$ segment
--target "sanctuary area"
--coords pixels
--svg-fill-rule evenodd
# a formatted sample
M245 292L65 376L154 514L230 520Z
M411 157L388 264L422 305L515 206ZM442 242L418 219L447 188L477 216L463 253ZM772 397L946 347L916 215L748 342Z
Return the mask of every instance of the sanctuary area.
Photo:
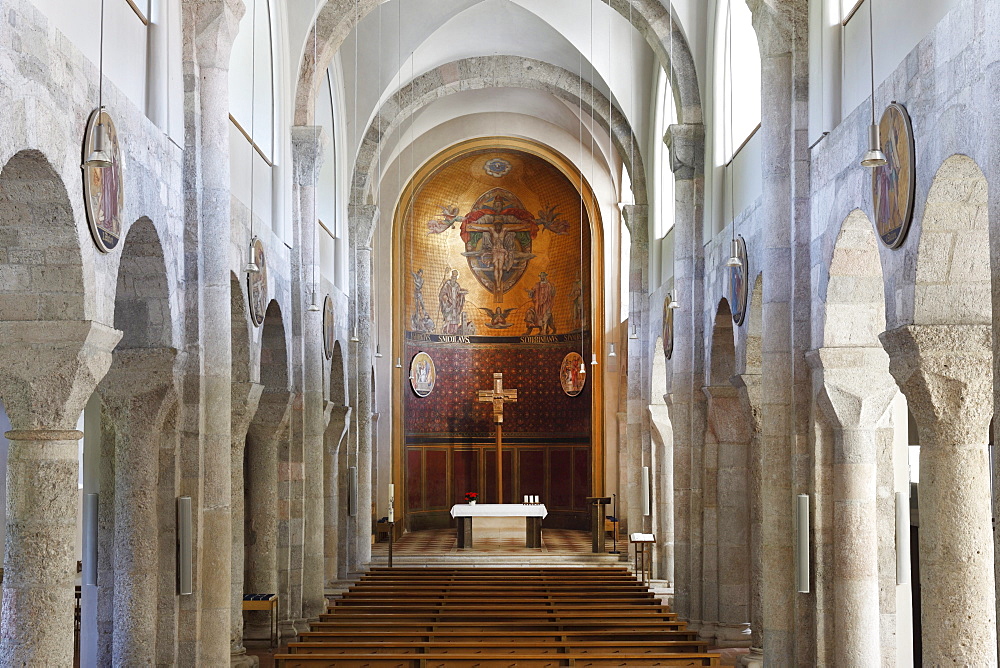
M998 666L1000 454L992 448L1000 399L1000 219L1000 0L0 0L0 358L0 666L831 666Z

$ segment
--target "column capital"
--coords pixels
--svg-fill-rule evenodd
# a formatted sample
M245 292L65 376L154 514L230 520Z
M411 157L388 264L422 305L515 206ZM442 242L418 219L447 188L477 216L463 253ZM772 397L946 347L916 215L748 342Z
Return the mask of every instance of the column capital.
M129 401L137 397L164 394L171 389L176 381L175 366L178 355L178 349L170 347L158 347L156 348L133 348L121 350L114 353L112 364L98 389L105 400L118 401Z
M348 216L351 244L354 249L359 250L366 246L380 217L379 207L374 204L366 204L362 205L352 204L348 208Z
M315 125L311 126L292 126L291 134L294 181L297 186L313 186L316 175L322 166L325 149L329 142L329 136L323 127Z
M649 208L648 205L639 205L631 204L622 206L622 215L625 223L632 237L633 243L640 240L649 238L646 230L648 223Z
M701 175L704 169L704 151L705 129L704 124L671 124L662 138L667 147L670 157L670 169L674 174L676 180L689 180Z
M888 372L889 361L883 349L876 347L825 347L806 352L806 359L820 383L819 402L835 425L842 429L874 429L899 390Z
M231 432L233 439L243 443L250 422L257 410L264 388L263 384L252 382L232 383L231 390L232 426Z
M928 445L935 443L943 436L947 442L960 443L985 442L985 435L993 410L993 359L991 326L987 324L963 325L906 325L883 333L880 338L889 356L889 370L910 403L912 413L920 429L921 443Z
M750 419L753 433L759 434L761 430L761 374L744 373L735 375L730 378L730 382L737 390L740 400Z
M239 29L240 22L246 12L244 0L183 0L183 11L189 12L193 22L191 32L185 31L185 39L192 39L187 35L193 35L197 49L195 55L199 65L229 70L232 46Z
M122 332L94 321L0 321L0 338L4 343L0 352L0 395L14 431L51 430L75 430L79 417L95 388L111 366L113 349L121 338Z

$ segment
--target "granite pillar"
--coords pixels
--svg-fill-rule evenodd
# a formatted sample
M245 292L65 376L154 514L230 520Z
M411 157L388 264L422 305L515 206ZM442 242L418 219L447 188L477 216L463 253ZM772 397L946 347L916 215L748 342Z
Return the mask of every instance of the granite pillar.
M156 663L159 555L158 551L159 513L158 497L160 440L166 417L176 401L174 367L177 351L171 348L137 348L116 351L112 366L99 387L103 403L103 418L109 421L114 436L113 451L113 484L105 489L114 489L113 508L112 570L115 583L113 590L112 661L113 665L151 665Z
M888 360L881 348L851 347L825 347L810 353L809 359L821 381L819 402L833 424L835 441L833 463L833 568L835 609L834 621L837 638L834 650L838 665L880 665L879 609L877 496L878 444L877 426L897 391L888 369Z
M111 351L121 338L121 332L92 321L0 322L0 356L0 395L13 429L5 434L10 442L7 467L7 521L0 637L0 655L8 665L72 665L74 629L73 612L75 565L74 552L78 496L78 441L83 435L75 428L87 401L111 365Z
M990 483L987 449L989 425L993 409L993 358L991 325L907 325L886 332L880 336L890 359L889 369L908 401L920 438L920 531L919 542L923 665L997 665L997 642Z
M324 592L324 435L323 388L323 314L321 310L311 311L304 305L312 304L322 307L322 296L318 293L316 191L316 178L321 165L326 138L323 128L316 126L296 126L291 129L295 185L298 195L300 254L300 290L302 305L302 339L304 509L303 561L302 566L302 616L307 620L317 620L326 607Z
M232 666L254 666L258 664L256 657L248 657L243 643L243 620L242 603L244 592L245 538L245 495L244 464L246 440L250 422L257 410L263 387L259 382L232 383L232 428L231 478L232 540L231 596L231 622L230 641Z
M186 143L185 180L196 197L189 198L185 222L197 233L192 247L186 251L200 259L188 278L198 286L200 322L198 335L199 358L191 361L198 366L201 464L199 492L193 498L196 520L195 558L196 606L186 609L181 625L182 659L203 665L223 666L230 662L231 548L231 392L230 245L219 241L231 238L231 210L229 136L229 68L232 46L246 8L242 0L182 0L184 47L185 92L187 99Z
M340 568L340 546L343 541L341 518L340 475L340 451L346 439L351 413L351 407L330 405L329 409L330 415L325 435L324 472L325 477L324 542L325 563L324 568L324 584L328 586L341 579Z

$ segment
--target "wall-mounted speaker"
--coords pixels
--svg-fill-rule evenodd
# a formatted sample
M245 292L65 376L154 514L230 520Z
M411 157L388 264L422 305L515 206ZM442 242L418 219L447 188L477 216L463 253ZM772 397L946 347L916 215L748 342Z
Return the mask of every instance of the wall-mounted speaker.
M910 515L909 510L910 500L906 492L896 492L895 497L896 580L896 585L910 583Z
M83 565L81 585L97 586L98 534L98 493L88 493L84 495L83 516L82 557Z
M348 514L353 517L357 515L358 497L358 473L356 465L348 467Z
M192 503L191 497L185 496L176 498L177 512L177 567L178 595L189 595L193 593L193 584Z
M798 593L810 593L809 534L810 529L809 520L809 495L799 494L796 500L796 543L795 547L796 563L796 584Z
M645 516L651 515L651 499L650 476L650 470L648 466L642 466L642 492L643 514Z

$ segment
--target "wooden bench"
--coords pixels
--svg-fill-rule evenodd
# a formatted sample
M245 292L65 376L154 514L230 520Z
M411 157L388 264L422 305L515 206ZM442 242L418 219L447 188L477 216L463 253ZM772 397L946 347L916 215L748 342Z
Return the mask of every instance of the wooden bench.
M649 654L614 653L596 654L521 654L502 657L477 654L380 654L354 658L339 654L318 654L278 654L274 657L277 668L314 668L335 666L339 668L455 668L509 668L513 665L519 668L550 668L566 666L587 667L624 666L720 666L719 654L701 653L671 653Z
M631 653L662 653L663 651L705 653L708 646L706 642L693 640L683 641L630 641L617 639L600 641L548 640L536 640L518 639L514 642L504 642L466 639L446 641L370 641L336 642L332 640L322 641L303 641L288 643L288 653L329 653L352 654L379 653L468 653L474 651L486 654L497 653L605 653L609 651L627 651Z

